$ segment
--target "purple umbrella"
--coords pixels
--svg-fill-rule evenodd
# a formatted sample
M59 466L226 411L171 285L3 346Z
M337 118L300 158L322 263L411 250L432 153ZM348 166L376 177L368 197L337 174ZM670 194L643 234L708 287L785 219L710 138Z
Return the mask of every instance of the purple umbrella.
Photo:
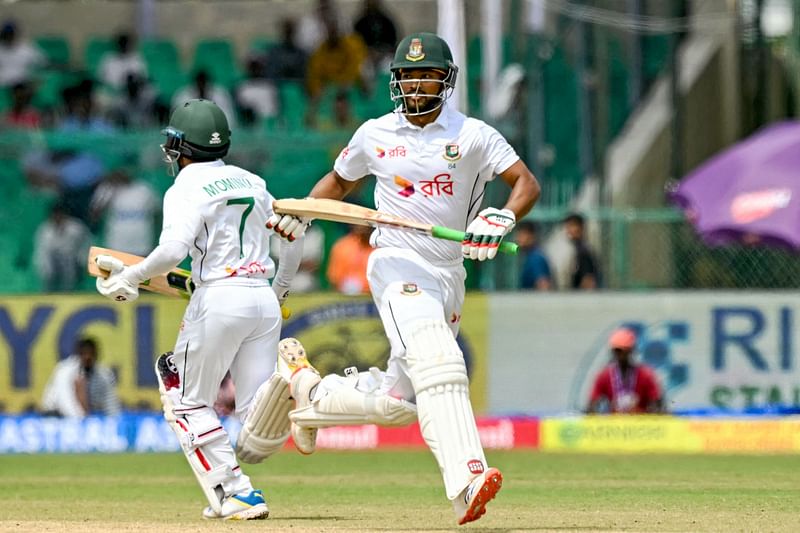
M800 250L800 121L788 121L770 125L705 162L683 179L671 196L672 201L679 205L705 241L712 245L754 241Z

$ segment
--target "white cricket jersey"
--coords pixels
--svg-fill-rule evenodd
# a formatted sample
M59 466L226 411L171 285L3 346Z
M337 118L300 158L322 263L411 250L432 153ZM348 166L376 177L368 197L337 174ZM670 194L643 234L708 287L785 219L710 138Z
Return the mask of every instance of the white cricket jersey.
M276 270L269 254L269 234L264 225L272 213L272 196L268 193L263 179L241 168L217 160L212 162L190 164L182 169L165 195L163 207L163 227L159 242L178 241L189 245L192 262L191 267L193 278L199 285L219 280L237 277L256 278L271 278Z
M371 174L376 175L375 203L378 210L410 219L464 231L479 211L487 183L520 159L501 134L482 121L468 117L445 104L437 120L423 128L413 125L400 113L391 113L365 122L355 133L349 144L336 159L334 169L343 179L354 181ZM371 240L374 247L396 247L413 249L433 264L450 264L462 261L461 244L396 229L381 228L374 231Z

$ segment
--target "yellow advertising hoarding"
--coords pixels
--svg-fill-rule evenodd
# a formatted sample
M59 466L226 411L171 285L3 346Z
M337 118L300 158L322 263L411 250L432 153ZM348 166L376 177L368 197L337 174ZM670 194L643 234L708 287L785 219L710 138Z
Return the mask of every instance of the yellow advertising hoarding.
M57 295L0 297L0 410L13 413L36 408L47 380L59 358L69 354L78 338L88 335L98 340L101 362L116 370L122 402L129 407L160 408L153 366L156 355L172 349L185 305L183 301L143 293L134 304L118 304L96 295ZM356 366L363 371L374 365L384 370L389 349L378 314L369 297L348 297L336 294L292 295L288 302L294 314L284 324L283 336L296 336L304 343L313 361L323 373L342 371L346 366ZM487 343L486 297L479 293L466 297L459 342L466 356L471 375L473 404L477 413L482 413L486 405Z
M594 452L605 453L616 452L715 453L752 452L759 453L800 451L800 419L791 417L777 419L759 418L746 419L680 418L668 416L588 416L578 418L546 419L541 421L541 448L547 451Z

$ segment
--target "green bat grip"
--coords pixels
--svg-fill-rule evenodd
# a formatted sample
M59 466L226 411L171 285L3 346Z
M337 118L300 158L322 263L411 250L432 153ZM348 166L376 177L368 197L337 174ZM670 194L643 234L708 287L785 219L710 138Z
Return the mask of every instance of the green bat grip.
M441 226L432 226L431 235L437 238L458 242L462 242L466 233L461 231ZM499 248L500 252L512 255L516 255L518 251L518 244L508 241L501 241Z

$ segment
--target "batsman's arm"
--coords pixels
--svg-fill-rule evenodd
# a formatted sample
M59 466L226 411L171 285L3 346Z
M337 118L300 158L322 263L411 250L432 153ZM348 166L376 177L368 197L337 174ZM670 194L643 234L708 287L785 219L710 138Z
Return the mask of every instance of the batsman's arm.
M338 200L344 199L356 186L359 181L351 181L343 178L334 170L332 170L319 180L312 189L308 196L312 198L326 198Z
M541 195L541 188L538 181L522 160L520 159L499 175L503 181L511 187L511 192L504 208L513 211L517 221L521 220L532 208Z
M158 245L142 262L125 269L124 274L127 278L137 284L161 274L167 273L174 268L185 258L189 251L188 246L184 243L177 241L168 241Z

